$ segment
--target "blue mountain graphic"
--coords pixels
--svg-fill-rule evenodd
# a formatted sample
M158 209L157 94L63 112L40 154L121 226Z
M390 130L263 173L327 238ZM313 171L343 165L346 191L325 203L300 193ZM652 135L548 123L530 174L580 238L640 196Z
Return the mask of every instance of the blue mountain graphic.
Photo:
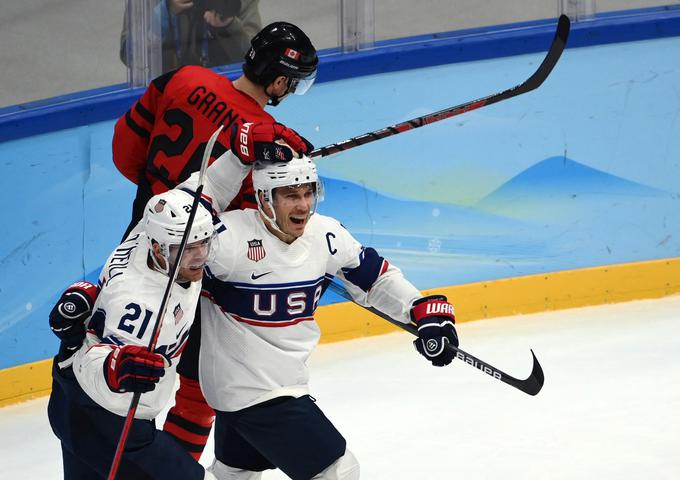
M477 210L473 208L448 204L399 199L393 198L349 181L324 178L325 192L330 201L319 204L319 212L339 219L353 234L370 232L379 235L418 236L436 236L440 237L466 235L481 235L513 231L522 226L522 222Z
M584 165L565 157L552 157L542 161L523 171L477 203L475 207L486 212L529 221L548 219L559 223L560 218L567 220L600 210L607 205L618 203L636 203L654 198L667 198L671 195L666 192L612 175Z

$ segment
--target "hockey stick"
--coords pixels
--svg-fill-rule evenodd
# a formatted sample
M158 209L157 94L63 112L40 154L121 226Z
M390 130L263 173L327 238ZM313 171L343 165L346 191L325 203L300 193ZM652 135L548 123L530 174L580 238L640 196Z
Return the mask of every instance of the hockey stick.
M524 82L504 91L459 105L445 109L371 132L366 133L343 141L315 149L310 153L309 157L327 156L384 138L411 130L473 110L505 100L528 92L537 88L546 80L558 61L566 45L570 29L570 19L565 15L560 15L556 32L548 53L536 71Z
M223 128L223 124L213 134L207 142L203 156L197 186L187 224L180 243L176 259L169 272L169 278L154 325L149 343L147 348L149 352L154 352L160 331L161 324L166 311L171 290L177 278L181 261L194 220L203 189L204 177L214 145L219 134ZM108 480L115 480L130 429L142 394L135 391L125 421L108 476Z
M540 392L544 383L544 373L532 349L533 365L531 373L526 379L519 379L511 376L455 346L447 343L446 348L455 352L457 358L462 361L477 368L483 372L502 382L510 385L530 395L534 396ZM418 337L417 327L413 323L405 324L396 320L372 307L367 307L360 305L367 310ZM354 301L351 296L343 286L331 281L329 284L329 288L344 298L350 301Z

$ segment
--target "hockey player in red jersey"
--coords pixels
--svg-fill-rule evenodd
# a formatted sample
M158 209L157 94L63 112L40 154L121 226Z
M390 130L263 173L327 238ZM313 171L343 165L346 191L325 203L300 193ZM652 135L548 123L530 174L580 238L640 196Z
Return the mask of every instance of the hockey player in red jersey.
M315 48L302 30L288 22L275 22L265 27L253 38L243 66L243 75L233 82L225 77L199 66L187 66L163 75L153 81L141 98L116 122L113 141L113 160L117 168L138 187L132 210L132 217L126 236L139 220L144 206L151 196L174 187L198 169L207 140L219 125L225 125L224 132L214 146L212 158L217 158L227 150L230 129L251 122L274 122L274 118L263 109L267 105L277 106L288 94L304 94L315 81L318 59ZM205 401L199 387L197 369L200 340L200 312L197 313L188 343L177 370L180 375L180 385L174 406L168 414L164 429L176 438L196 459L200 458L214 421L214 412ZM241 190L227 209L257 208L250 175L244 180ZM308 142L302 153L308 153L313 147Z
M304 94L314 82L318 60L315 49L307 36L297 26L284 22L276 22L267 26L253 38L243 66L243 75L233 82L211 70L196 66L186 66L163 75L154 80L144 94L116 123L113 140L113 161L120 172L138 186L131 222L126 235L140 219L143 207L152 195L171 189L198 169L207 140L219 125L225 125L224 131L228 133L233 125L258 122L273 123L275 119L264 110L265 105L276 105L289 94ZM232 202L233 208L256 207L250 177L248 177L239 196ZM222 138L214 146L212 158L217 158L230 147Z

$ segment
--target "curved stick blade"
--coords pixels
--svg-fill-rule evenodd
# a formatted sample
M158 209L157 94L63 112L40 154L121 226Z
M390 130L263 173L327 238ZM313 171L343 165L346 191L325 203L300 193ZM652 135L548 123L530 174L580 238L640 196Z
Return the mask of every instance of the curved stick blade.
M408 131L489 105L529 92L537 88L543 83L553 70L565 48L570 29L570 19L565 15L560 15L556 32L548 52L535 72L522 83L498 93L418 117L338 142L315 149L307 155L311 158L320 156L324 157L394 135Z
M530 395L534 396L539 393L542 388L544 381L544 376L542 368L532 349L531 351L533 359L533 365L531 374L525 379L519 379L508 374L486 362L452 345L447 345L447 348L455 351L457 358L463 362L468 364L496 379Z
M531 374L524 380L518 379L505 375L509 377L507 382L524 392L533 396L537 395L542 389L544 382L544 375L543 370L533 350L531 350L533 360L533 364Z
M566 46L570 30L570 19L565 15L561 15L558 20L558 24L553 41L548 52L536 71L522 84L517 87L513 94L525 93L537 88L545 81L556 65L562 54Z

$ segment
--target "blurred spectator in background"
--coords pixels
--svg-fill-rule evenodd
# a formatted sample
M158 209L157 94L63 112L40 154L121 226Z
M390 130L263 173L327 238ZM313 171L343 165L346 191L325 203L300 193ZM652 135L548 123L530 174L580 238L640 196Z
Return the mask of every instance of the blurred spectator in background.
M163 73L185 65L200 65L206 67L213 67L242 61L245 54L250 46L250 39L262 28L259 10L259 0L162 0L155 11L160 17L162 33L162 69ZM128 66L127 58L128 16L126 11L121 37L120 48L120 59Z

